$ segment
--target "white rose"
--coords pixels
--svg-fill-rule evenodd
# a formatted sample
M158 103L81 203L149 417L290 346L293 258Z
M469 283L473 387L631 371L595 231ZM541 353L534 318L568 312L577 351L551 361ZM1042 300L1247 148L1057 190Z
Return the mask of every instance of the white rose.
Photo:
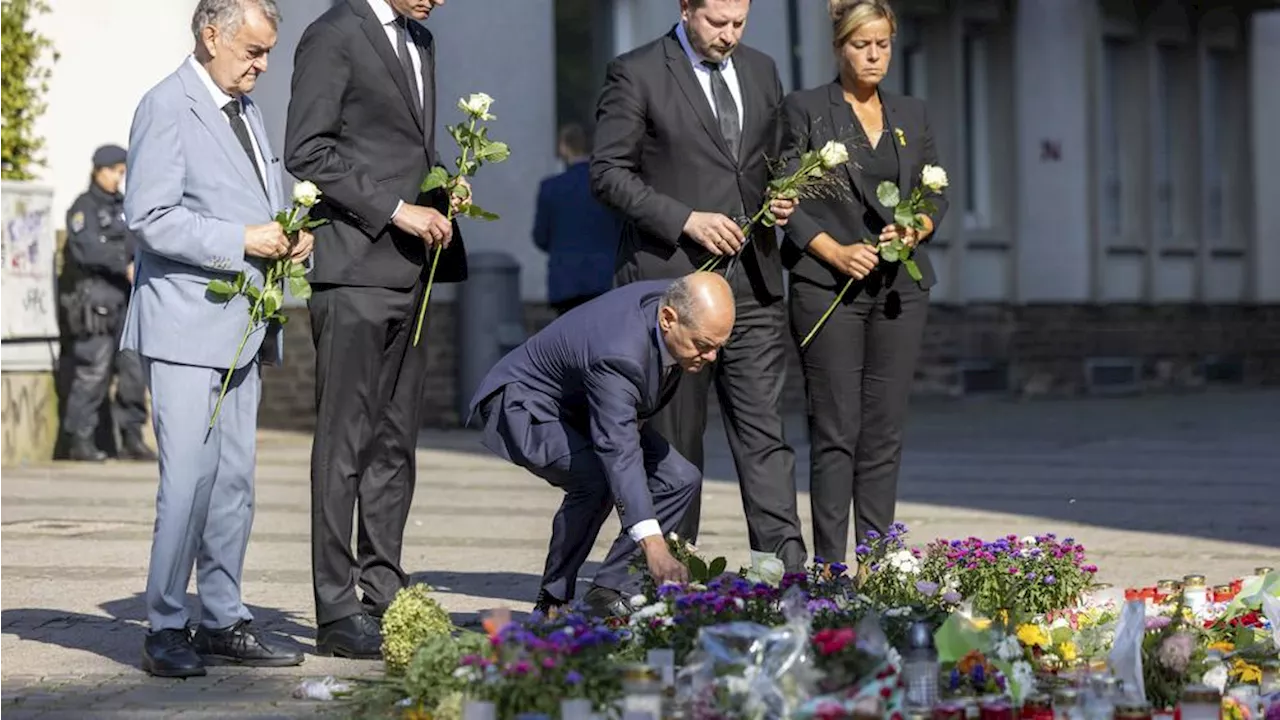
M648 604L648 600L644 594L635 594L630 599L630 605L634 608L639 608Z
M1024 656L1024 651L1022 646L1015 635L1006 635L996 644L996 654L999 659L1006 661L1014 661Z
M488 112L494 99L485 93L473 93L467 98L459 100L459 106L463 111L480 119L492 119Z
M823 165L827 169L831 169L843 164L848 161L849 157L846 147L841 143L833 140L827 142L819 152L819 157Z
M305 181L294 185L292 198L294 203L301 206L311 208L317 203L321 193L316 185L309 181Z
M922 171L922 184L932 191L939 192L948 186L948 178L945 170L941 167L933 165L925 165Z
M1225 665L1221 664L1216 664L1203 675L1202 684L1215 688L1219 693L1223 692L1228 679L1228 671Z

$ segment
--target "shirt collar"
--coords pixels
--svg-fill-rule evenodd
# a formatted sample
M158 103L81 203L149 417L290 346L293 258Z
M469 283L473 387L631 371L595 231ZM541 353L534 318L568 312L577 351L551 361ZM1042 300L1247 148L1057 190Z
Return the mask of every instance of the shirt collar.
M664 370L676 364L676 361L671 354L663 336L657 320L655 320L654 332L656 341L660 351L662 366Z
M217 108L220 110L228 103L238 99L224 92L214 81L208 71L192 56L188 56L188 60L195 70L202 83L210 94L212 100ZM243 110L243 100L240 100L242 108Z
M398 15L386 0L367 0L380 24L384 26L391 24L397 19Z
M676 33L682 48L690 61L696 70L706 70L702 63L706 61L695 52L688 38L684 23L681 21L677 22ZM720 68L722 72L728 71L732 66L732 55L720 63Z

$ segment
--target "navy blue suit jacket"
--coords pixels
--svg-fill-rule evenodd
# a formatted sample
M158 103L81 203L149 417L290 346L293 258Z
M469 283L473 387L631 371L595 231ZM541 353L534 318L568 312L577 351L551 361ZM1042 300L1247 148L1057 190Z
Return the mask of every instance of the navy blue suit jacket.
M640 422L654 415L669 399L677 383L662 384L662 359L656 327L659 299L672 280L634 282L609 292L566 313L503 358L488 374L472 399L470 413L472 417L491 396L503 390L502 402L493 410L483 440L486 447L504 459L533 470L545 468L571 454L593 450L601 462L624 527L655 517L640 438Z
M584 161L571 166L564 172L545 179L540 184L537 200L533 237L535 245L548 254L547 292L549 301L553 303L582 296L596 296L612 289L617 246L621 231L621 222L616 214L596 200L590 189L589 164Z

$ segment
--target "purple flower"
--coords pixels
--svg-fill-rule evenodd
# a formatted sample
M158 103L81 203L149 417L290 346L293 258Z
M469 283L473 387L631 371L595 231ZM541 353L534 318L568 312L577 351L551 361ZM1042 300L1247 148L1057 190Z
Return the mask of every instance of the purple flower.
M814 564L820 566L825 564L825 559L820 556L815 555L813 559Z
M869 540L876 540L881 537L880 533L874 530L868 530L865 537Z
M1171 618L1167 616L1156 616L1146 618L1145 625L1145 629L1150 630L1156 630L1161 629L1167 626L1171 623Z
M915 583L916 589L923 595L927 597L931 597L936 593L940 586L936 583L922 580Z
M962 598L958 592L954 591L948 591L942 595L942 600L947 603L952 604L960 602Z
M848 566L843 563L835 562L830 565L830 569L832 573L838 575L842 574L848 570Z
M1032 581L1037 580L1038 574L1033 571L1026 573L1025 577L1028 581Z
M579 684L583 681L583 677L579 672L570 670L566 675L564 679L567 685L575 685Z
M1158 659L1160 663L1176 674L1181 675L1186 672L1195 643L1194 638L1188 633L1179 632L1174 634L1166 639L1158 650Z
M861 555L866 555L871 553L871 548L864 544L859 544L855 550L856 554Z
M1043 581L1045 585L1053 586L1052 585L1056 584L1056 577L1050 574L1045 577Z

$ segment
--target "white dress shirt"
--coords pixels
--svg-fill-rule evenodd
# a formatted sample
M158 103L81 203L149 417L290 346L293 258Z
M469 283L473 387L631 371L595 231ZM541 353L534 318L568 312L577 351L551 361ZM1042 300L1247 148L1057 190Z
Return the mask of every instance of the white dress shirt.
M677 36L684 51L691 63L696 77L710 106L713 115L718 118L717 108L712 89L712 77L711 70L702 64L705 60L695 52L690 43L684 27L683 22L677 22ZM738 109L738 119L740 129L745 115L740 86L732 55L720 63L720 69L736 105Z
M378 21L382 25L393 52L398 54L398 48L397 29L395 25L398 15L386 0L367 0ZM423 99L422 62L421 54L410 35L406 39L419 97ZM401 199L390 217L393 220L404 203Z
M189 56L188 61L193 67L208 91L215 105L230 128L230 119L221 109L228 103L236 100L240 105L241 116L245 123L250 139L259 173L265 183L267 178L266 167L259 144L246 115L243 99L233 97L222 90L213 80L207 71L193 56Z

